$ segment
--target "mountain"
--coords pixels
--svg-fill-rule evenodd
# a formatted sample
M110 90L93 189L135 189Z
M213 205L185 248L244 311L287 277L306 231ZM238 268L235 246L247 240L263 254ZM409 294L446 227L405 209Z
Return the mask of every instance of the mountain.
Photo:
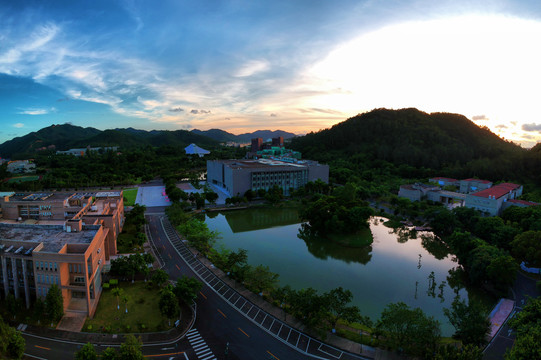
M264 141L270 138L280 137L281 135L285 139L289 139L294 137L297 135L281 130L277 130L273 131L267 130L258 130L251 133L247 133L241 134L237 136L243 142L250 142L252 138L262 138Z
M296 136L295 134L280 130L270 131L272 130L258 130L251 133L247 133L236 135L230 133L219 129L212 129L204 131L195 129L190 132L197 134L207 136L217 141L222 142L227 142L248 143L254 138L261 138L264 140L281 136L285 139L292 138Z
M407 165L419 168L444 169L459 168L464 172L469 172L469 176L487 174L492 174L496 177L514 166L519 166L520 160L526 151L519 146L500 138L485 127L480 127L462 115L446 113L425 113L413 108L399 110L377 109L351 118L328 129L292 139L291 148L302 152L304 157L333 163L334 159L346 159L350 162L352 157L361 155L365 158L387 161L396 165ZM449 176L452 174L442 174L442 176Z
M5 157L11 157L15 154L32 153L39 148L51 145L55 145L57 149L63 150L68 148L74 139L92 137L102 132L97 129L89 127L85 128L68 124L53 125L17 138L7 141L0 145L0 156Z
M127 148L142 146L160 146L164 145L179 146L186 146L192 143L196 143L200 146L214 147L219 143L208 137L192 133L185 130L167 131L157 130L151 131L137 130L132 128L108 130L103 131L93 128L85 128L67 124L53 125L17 138L7 141L0 145L0 156L8 158L23 158L32 157L38 148L54 145L56 150L67 150L71 148L77 148L107 146L117 146Z
M204 131L196 129L192 129L191 132L198 135L205 136L209 137L217 141L222 142L239 142L238 136L222 130L218 129L212 129Z

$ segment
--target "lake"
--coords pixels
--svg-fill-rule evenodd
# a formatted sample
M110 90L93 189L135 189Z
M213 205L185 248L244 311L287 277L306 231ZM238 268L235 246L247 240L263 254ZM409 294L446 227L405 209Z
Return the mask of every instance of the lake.
M447 283L448 270L458 266L434 240L433 235L427 232L412 234L407 231L395 231L383 225L384 218L374 217L370 219L370 227L374 240L372 245L366 248L348 248L326 240L309 238L301 239L298 232L302 225L294 208L264 208L231 211L207 214L206 221L209 228L220 233L220 238L214 247L235 250L242 248L248 250L248 262L252 265L264 264L280 276L280 285L288 285L296 289L312 287L323 293L339 286L351 290L354 296L353 304L359 307L363 315L367 315L376 320L387 303L402 301L412 307L419 307L427 314L435 317L441 323L442 335L449 336L455 331L443 314L443 307L449 308L456 293ZM463 299L468 297L467 291L461 288L458 293ZM424 248L424 242L438 258Z

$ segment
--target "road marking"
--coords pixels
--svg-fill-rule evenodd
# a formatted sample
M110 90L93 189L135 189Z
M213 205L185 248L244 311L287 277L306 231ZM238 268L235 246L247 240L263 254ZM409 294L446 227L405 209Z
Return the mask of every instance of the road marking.
M242 333L248 337L250 337L248 334L239 327L238 330L242 332Z
M206 300L207 298L201 291L200 293Z
M281 360L269 351L267 350L266 352L275 359L277 360Z
M170 253L168 253L169 258L172 259L172 257Z
M158 357L167 356L171 356L183 354L186 352L178 352L176 353L159 354L145 355L143 356L146 357Z
M219 309L216 310L225 318L227 318L227 316Z
M175 265L178 270L180 270L180 268L177 264Z
M41 349L50 350L52 349L49 348L36 345L34 346Z

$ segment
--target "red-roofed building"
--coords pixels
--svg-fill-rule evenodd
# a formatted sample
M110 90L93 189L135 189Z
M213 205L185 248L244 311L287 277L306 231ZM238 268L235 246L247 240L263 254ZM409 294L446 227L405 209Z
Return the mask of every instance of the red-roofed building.
M485 180L469 178L469 179L460 180L460 186L459 184L460 190L458 190L462 193L467 193L467 194L487 189L492 187L492 182Z
M509 183L502 183L486 189L473 193L467 195L465 203L465 206L485 212L493 216L499 215L502 210L503 205L506 201L514 199L522 195L523 186L521 185Z
M538 206L541 204L529 201L515 199L511 199L506 201L505 201L502 207L502 211L510 207L510 206L527 207L534 206Z

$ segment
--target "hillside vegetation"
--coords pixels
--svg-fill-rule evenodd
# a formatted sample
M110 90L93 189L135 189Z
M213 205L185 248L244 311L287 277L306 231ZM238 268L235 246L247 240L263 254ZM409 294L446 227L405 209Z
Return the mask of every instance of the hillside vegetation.
M512 175L517 180L540 179L532 167L541 163L541 149L539 145L528 151L513 143L501 139L487 128L478 126L462 115L446 113L425 113L413 108L397 110L378 109L351 118L328 129L293 139L291 147L303 153L303 157L316 159L336 165L340 163L353 170L362 170L368 167L374 167L374 162L387 162L403 168L412 167L417 168L412 177L419 177L435 175L450 176L459 178L475 176L497 181L507 179ZM419 169L428 170L419 173ZM405 177L409 174L400 174Z

